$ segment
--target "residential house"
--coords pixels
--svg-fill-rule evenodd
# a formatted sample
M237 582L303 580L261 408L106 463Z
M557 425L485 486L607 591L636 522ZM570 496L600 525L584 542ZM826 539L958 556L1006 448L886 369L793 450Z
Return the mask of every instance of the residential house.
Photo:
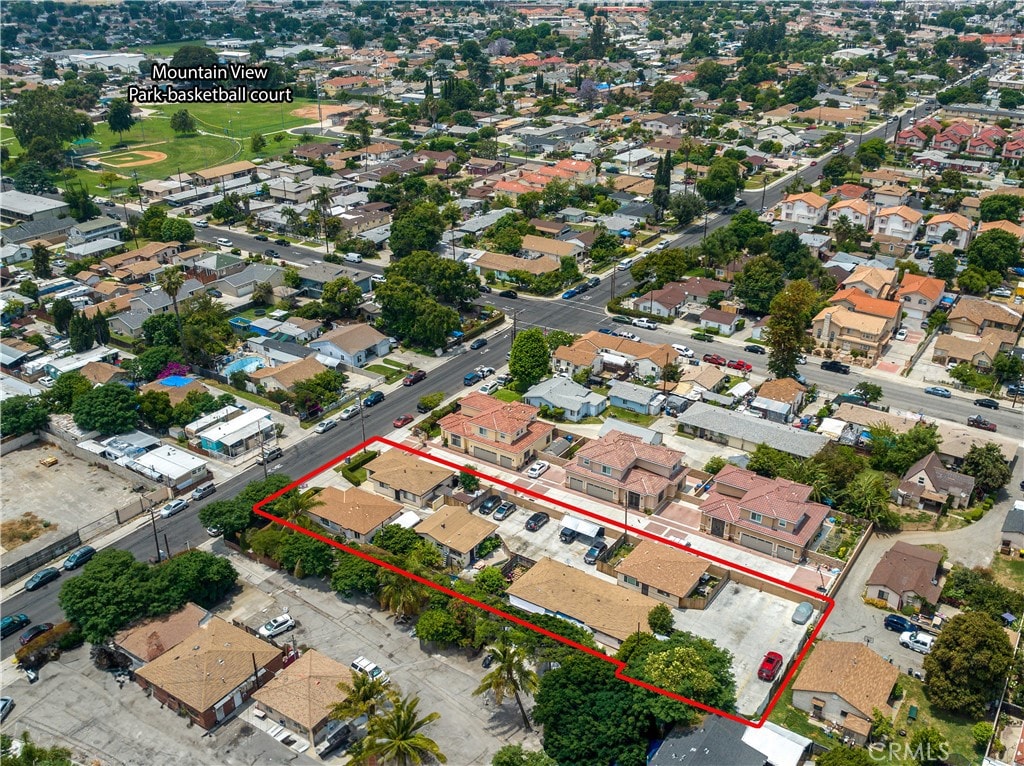
M296 384L310 379L328 369L313 356L273 367L266 367L256 370L249 374L250 379L267 391L279 391L292 392Z
M921 213L905 205L881 208L877 213L872 231L875 236L881 235L905 242L912 242L915 238L923 217Z
M851 199L838 202L830 207L828 213L828 224L831 229L839 219L845 217L850 225L859 225L864 227L866 231L870 231L872 224L873 207L862 199Z
M907 271L904 275L896 295L896 300L900 303L902 311L906 312L908 322L913 323L925 320L939 303L945 289L944 280L934 278L923 275L915 275Z
M644 540L621 560L615 569L618 585L635 591L663 602L674 609L684 607L684 601L698 595L698 591L707 579L707 573L710 564L708 560L667 544Z
M226 295L239 298L251 295L258 284L268 283L273 287L281 287L284 283L284 277L285 269L277 266L260 263L255 263L247 266L242 270L219 279L210 286L220 290Z
M1005 305L984 299L964 296L958 300L949 314L948 323L954 331L979 336L985 329L992 328L1020 332L1023 316L1021 312Z
M340 326L324 334L309 343L317 352L332 359L337 359L344 363L353 367L361 368L373 359L386 356L391 351L391 343L389 338L367 324L360 323Z
M744 321L738 313L725 311L719 309L707 308L700 315L699 321L702 328L706 330L709 329L717 330L720 334L727 337L732 335L737 331Z
M899 275L897 270L880 268L872 266L863 265L857 267L839 283L841 288L857 288L868 296L885 300L889 299L897 292Z
M797 414L802 410L805 398L806 388L794 379L789 377L769 380L762 384L757 392L757 396L751 404L751 410L761 413L761 417L778 422L790 422L793 416Z
M899 668L881 657L864 644L855 642L820 641L816 645L793 683L792 691L794 707L807 712L815 719L838 725L844 738L848 737L861 747L867 743L875 710L881 712L888 720L892 715L893 691L900 674Z
M902 148L906 148L914 150L920 150L924 149L928 142L927 134L915 125L898 132L895 139L895 146Z
M977 135L968 139L964 152L970 156L990 159L995 157L999 149L997 141L989 136Z
M1020 551L1024 551L1024 501L1017 500L1008 511L1002 527L1001 546L1007 553L1013 552L1019 555Z
M683 453L664 446L649 444L638 436L617 431L612 431L585 444L565 467L566 476L565 484L568 488L622 507L653 513L659 510L676 496L685 477L686 469L682 461Z
M100 217L72 225L68 232L66 243L72 246L78 245L106 238L115 240L116 242L121 243L120 235L123 228L122 221L104 216Z
M608 402L607 398L567 378L556 376L535 384L523 396L523 403L540 408L545 407L553 411L561 411L560 417L571 422L578 422L586 418L599 416L607 408Z
M530 463L551 443L554 426L537 420L538 408L522 403L508 403L474 391L462 399L460 411L445 416L437 423L450 449L517 471Z
M367 473L367 479L378 494L410 506L426 508L436 505L439 498L444 497L447 489L454 487L458 479L452 471L399 449L392 449L383 452L363 467Z
M605 372L615 374L631 371L641 378L660 379L665 365L676 361L678 354L667 344L656 345L592 331L579 338L572 346L560 346L553 354L553 366L558 371L575 375L586 368L596 375Z
M237 457L256 450L269 443L273 443L276 437L276 429L271 414L266 410L259 408L253 408L226 422L219 423L199 433L199 442L202 449L229 457Z
M498 530L498 525L476 514L461 506L443 505L416 527L417 534L437 547L441 554L444 566L462 569L472 566L477 560L477 547Z
M590 631L598 643L616 649L639 628L648 632L647 614L661 602L637 592L597 578L583 571L544 557L517 579L506 591L511 605L530 613L556 616Z
M560 269L560 260L555 257L544 257L530 258L486 251L466 263L483 278L489 273L493 272L496 277L504 281L512 281L510 275L513 271L524 271L534 276L539 276Z
M910 190L906 185L891 183L886 183L875 187L873 194L873 200L876 206L880 208L899 207L907 204L910 198Z
M891 334L892 322L886 318L858 312L843 305L830 305L820 311L812 320L812 336L819 347L826 348L834 348L848 354L856 351L872 361L876 360ZM898 312L899 308L898 304L894 304Z
M1016 343L1016 332L992 328L988 328L979 336L965 337L953 334L942 334L936 340L933 350L932 362L943 365L965 363L981 372L986 373L992 370L994 360L999 353L1011 350Z
M6 224L22 222L31 222L61 218L68 215L70 209L68 204L61 200L56 200L33 194L25 193L11 189L0 193L0 221Z
M187 173L194 186L223 185L225 181L250 176L257 172L257 166L251 162L245 160Z
M129 373L122 367L105 362L99 361L94 361L88 363L78 371L80 374L96 386L114 382L126 382L129 378Z
M352 488L343 490L336 487L326 487L316 497L321 503L305 513L309 518L332 533L360 543L369 543L376 533L402 515L404 508L401 503L383 496L357 488Z
M689 304L705 304L710 293L719 292L725 297L730 297L733 287L731 283L699 277L680 282L670 282L658 289L652 290L632 300L632 307L637 310L663 317L676 317L681 315Z
M901 541L895 543L883 556L867 579L867 597L885 602L895 612L909 606L923 606L926 610L937 605L942 591L938 581L941 574L943 552Z
M947 130L934 136L931 143L931 149L951 153L958 153L964 141L963 137L953 131Z
M256 689L270 681L283 666L284 658L281 649L217 617L213 617L183 640L143 667L135 671L135 680L163 706L187 718L204 729L210 730L240 708Z
M959 250L965 250L970 242L973 229L973 225L969 219L957 213L947 213L934 216L926 222L925 241L933 243L948 242Z
M194 379L185 385L169 385L163 379L151 381L139 387L138 391L141 396L151 391L163 392L167 394L172 407L176 407L178 404L182 403L189 393L195 392L200 393L209 393L206 387L201 381ZM181 381L173 381L172 382L178 383Z
M713 477L712 489L701 505L701 532L726 539L768 555L795 562L806 555L807 548L821 530L824 519L832 512L828 506L810 501L811 487L784 479L768 479L748 470L732 465L727 465Z
M194 633L210 616L209 612L193 603L189 602L180 609L172 613L144 620L116 633L112 641L113 645L131 659L133 671L156 659L162 654L178 645L186 638Z
M1006 220L983 222L978 225L978 233L981 234L994 229L1005 231L1020 240L1024 242L1024 227L1018 225Z
M1018 167L1024 164L1024 138L1015 138L1008 141L1003 145L1001 155L1003 160L1008 162L1013 165Z
M772 766L803 766L808 762L813 742L809 738L802 736L769 721L758 729L721 716L710 715L704 717L698 727L674 728L648 757L647 766L678 766L684 762L687 766L762 766L769 762Z
M830 199L837 196L840 201L859 199L863 199L871 189L869 187L851 183L844 183L829 190L822 195Z
M572 242L559 240L535 235L527 235L522 238L522 254L528 258L550 258L558 260L564 257L578 258L583 249L578 245Z
M544 237L560 238L564 234L572 230L568 224L562 221L550 221L539 218L534 218L530 220L530 224L538 233Z
M614 379L610 382L609 398L611 405L620 408L646 415L656 415L661 411L665 398L658 390L626 381Z
M828 207L828 200L812 192L787 195L781 203L781 214L779 220L811 226L818 225L825 217Z
M365 292L369 291L369 275L356 272L344 265L322 262L307 266L299 271L299 290L304 291L309 297L316 298L322 297L324 287L329 283L343 277L347 277Z
M895 493L896 501L902 506L909 506L924 510L940 511L944 508L965 508L969 505L974 489L975 481L973 477L950 470L944 467L938 456L933 452L920 459L905 472Z

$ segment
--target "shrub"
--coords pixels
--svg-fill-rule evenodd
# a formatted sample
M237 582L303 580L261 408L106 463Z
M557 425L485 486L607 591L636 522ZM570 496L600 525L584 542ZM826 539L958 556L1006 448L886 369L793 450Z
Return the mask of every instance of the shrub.
M479 558L483 558L501 547L502 544L500 536L495 535L486 539L477 546L477 554Z

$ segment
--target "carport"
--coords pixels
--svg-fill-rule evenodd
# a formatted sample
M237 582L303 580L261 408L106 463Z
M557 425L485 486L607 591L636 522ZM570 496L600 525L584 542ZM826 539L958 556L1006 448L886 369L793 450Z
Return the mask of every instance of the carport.
M590 521L568 515L566 515L562 520L561 524L562 528L570 529L576 532L578 536L592 538L603 537L604 527Z

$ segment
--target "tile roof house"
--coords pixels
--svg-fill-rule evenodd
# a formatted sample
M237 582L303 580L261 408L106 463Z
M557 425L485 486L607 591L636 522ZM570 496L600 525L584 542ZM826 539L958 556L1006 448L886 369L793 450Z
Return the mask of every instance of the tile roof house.
M809 486L783 479L768 479L748 470L727 464L713 479L712 489L701 505L701 531L716 537L727 539L763 553L789 561L796 561L806 555L807 547L820 531L824 520L832 511L829 507L809 500L812 490Z
M780 220L788 222L813 226L819 224L825 216L828 208L828 200L821 196L812 192L807 192L798 194L789 194L782 200Z
M820 311L812 320L812 337L819 348L836 349L843 353L860 352L873 361L877 359L891 334L892 320L887 318L851 310L844 305L829 305Z
M498 525L489 521L461 506L443 505L417 526L415 530L421 537L432 543L439 549L445 566L469 567L477 561L476 550L479 545L498 530Z
M389 338L367 324L358 323L337 327L309 343L309 346L321 354L332 359L336 359L355 367L364 367L371 359L385 356L392 350Z
M950 470L944 467L939 457L933 452L920 459L905 472L895 493L896 500L901 505L939 511L945 506L953 509L967 507L973 494L975 482L973 477Z
M649 513L657 511L677 495L687 470L683 463L684 453L664 446L647 443L638 436L617 431L611 432L584 445L564 468L566 473L565 484L568 488L623 507L641 510Z
M327 370L328 369L313 356L274 367L264 367L249 374L250 378L259 385L263 386L267 391L292 391L296 384L309 379Z
M959 299L949 314L948 323L954 331L977 335L989 327L1020 332L1022 321L1022 313L1007 306L980 298L966 297Z
M664 602L672 608L684 607L684 599L689 599L702 584L710 564L708 560L666 544L644 540L621 560L615 568L618 584Z
M905 205L909 201L910 195L910 189L901 183L885 183L878 186L874 189L873 197L875 205L882 208Z
M438 497L442 496L446 488L454 487L458 479L452 471L399 449L392 449L383 452L364 466L368 479L376 493L404 504L424 508L430 507Z
M135 679L144 690L150 690L155 700L187 717L208 731L238 709L257 687L270 681L283 665L283 652L273 645L215 616L160 656L135 672Z
M872 231L875 236L880 235L911 243L915 238L923 218L921 213L905 205L889 207L883 207L877 213Z
M561 410L565 419L571 422L578 422L584 418L595 417L606 410L608 403L607 398L567 378L556 376L537 383L525 393L522 400L526 404L540 408L545 406L551 409Z
M924 320L938 305L945 289L945 281L924 275L915 275L907 271L904 275L896 294L896 299L900 304L902 311L907 312L907 319L912 322Z
M546 557L541 559L510 586L506 592L512 605L528 612L556 616L584 627L591 632L598 643L617 649L626 638L637 632L637 626L648 632L647 617L651 610L661 602L628 589L619 587L580 570L554 561Z
M332 533L342 535L347 539L362 543L370 542L375 534L402 514L404 510L402 504L377 494L356 488L342 490L335 487L326 487L316 497L320 504L305 512L309 518Z
M860 265L856 267L849 275L841 281L840 288L858 288L868 296L887 300L897 291L899 275L897 270L880 268L873 266Z
M951 243L956 249L965 250L970 242L974 224L967 218L957 213L945 213L934 216L927 221L925 231L925 242L936 243L947 241ZM947 234L953 238L947 240Z
M883 554L881 559L867 579L867 597L884 601L894 610L900 610L907 606L923 604L936 606L942 592L938 581L941 574L942 552L900 541Z
M874 207L862 199L850 199L840 201L830 207L828 211L828 227L833 227L840 218L845 217L851 225L862 225L867 231L871 230Z
M892 714L890 699L899 675L899 668L891 664L862 644L853 642L820 641L805 662L792 687L794 706L809 713L813 718L838 724L842 728L844 736L851 736L857 744L864 745L871 727L873 712L876 708L889 718Z
M352 685L353 673L347 666L313 649L307 649L299 658L290 664L268 683L253 694L257 709L264 712L267 718L308 739L314 745L324 740L333 727L329 717L332 707L345 700L347 694L339 688L339 684Z
M984 331L981 336L964 337L956 334L941 334L934 343L932 362L944 365L951 363L967 363L979 371L987 372L992 369L994 360L1000 351L1007 351L1014 347L1017 334L1013 331L990 329Z
M979 224L977 233L981 234L991 230L996 229L1008 232L1020 240L1024 241L1024 227L1005 220L984 222Z
M638 376L660 379L663 367L676 361L678 354L667 344L657 345L592 331L583 335L571 346L560 346L553 354L553 363L556 370L574 375L584 368L588 368L597 373L613 369L617 370L632 367Z
M437 423L449 448L506 468L518 470L534 460L551 442L554 426L537 420L538 408L522 403L508 403L474 391L462 399L460 411L445 416Z

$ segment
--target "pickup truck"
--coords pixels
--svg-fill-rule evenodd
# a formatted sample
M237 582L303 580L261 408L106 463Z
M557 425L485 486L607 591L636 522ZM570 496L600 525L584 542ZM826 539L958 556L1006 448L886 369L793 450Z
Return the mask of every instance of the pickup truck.
M997 430L997 425L980 416L972 416L967 419L968 425L979 429L994 432Z

